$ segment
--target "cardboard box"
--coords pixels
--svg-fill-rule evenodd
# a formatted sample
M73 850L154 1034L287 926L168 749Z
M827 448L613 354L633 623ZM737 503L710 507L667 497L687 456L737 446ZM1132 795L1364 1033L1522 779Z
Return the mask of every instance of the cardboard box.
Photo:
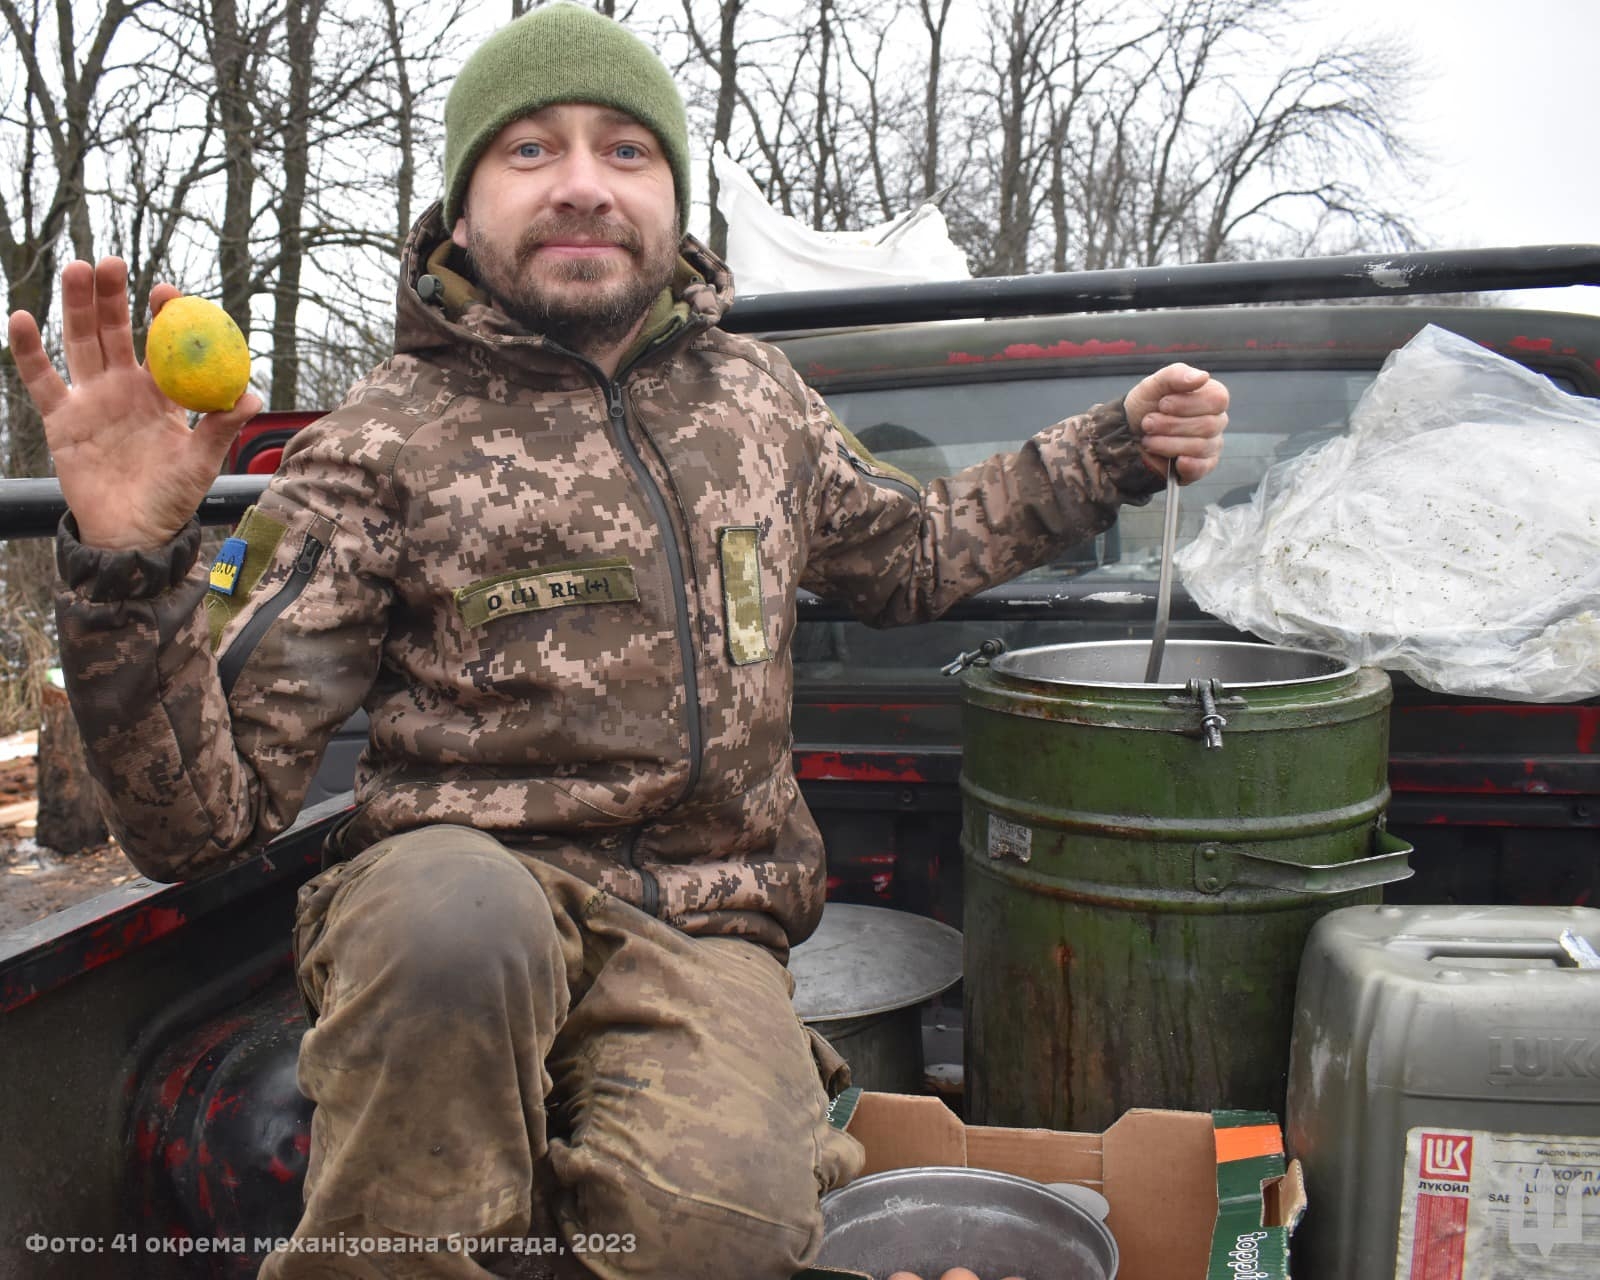
M1073 1181L1100 1191L1111 1205L1107 1222L1121 1253L1117 1280L1288 1280L1288 1238L1305 1207L1304 1181L1297 1162L1284 1160L1281 1131L1273 1115L1253 1112L1196 1113L1155 1110L1130 1110L1101 1135L966 1125L937 1098L863 1092L843 1127L865 1145L867 1159L862 1175L898 1168L933 1165L982 1167L1044 1182ZM816 1280L853 1274L815 1267L802 1275Z

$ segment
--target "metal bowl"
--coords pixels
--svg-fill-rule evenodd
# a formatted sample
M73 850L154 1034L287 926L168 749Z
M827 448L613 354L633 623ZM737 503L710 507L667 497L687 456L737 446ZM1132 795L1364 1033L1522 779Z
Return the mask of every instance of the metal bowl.
M901 1269L934 1280L950 1267L965 1266L983 1276L1020 1276L1030 1280L1112 1280L1118 1268L1118 1249L1108 1229L1089 1212L1038 1183L1008 1174L973 1168L936 1166L893 1170L864 1177L823 1197L824 1239L815 1265L866 1272L880 1280Z

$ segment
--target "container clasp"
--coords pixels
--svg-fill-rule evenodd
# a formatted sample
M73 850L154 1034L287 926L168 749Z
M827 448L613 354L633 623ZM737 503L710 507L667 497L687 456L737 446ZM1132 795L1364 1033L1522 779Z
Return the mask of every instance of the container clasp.
M996 637L983 641L977 650L962 653L955 659L940 668L943 675L950 676L957 675L970 665L987 666L991 659L1004 653L1006 649L1004 642Z
M1207 749L1220 749L1223 745L1222 730L1228 723L1219 710L1219 704L1241 709L1247 705L1243 699L1236 696L1224 697L1224 688L1217 679L1202 680L1195 678L1188 680L1185 695L1175 695L1167 700L1168 706L1198 705L1200 712L1200 731Z

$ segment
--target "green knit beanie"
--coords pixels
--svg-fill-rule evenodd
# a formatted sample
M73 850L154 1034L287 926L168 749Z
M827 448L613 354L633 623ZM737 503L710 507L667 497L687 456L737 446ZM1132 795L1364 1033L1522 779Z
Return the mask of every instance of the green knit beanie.
M680 234L687 228L690 192L690 166L685 107L669 71L652 49L618 23L578 4L558 3L538 7L495 33L470 56L454 82L445 106L446 127L444 221L447 230L457 221L473 168L483 149L506 124L554 104L575 102L596 104L623 111L647 127L661 143L673 174Z

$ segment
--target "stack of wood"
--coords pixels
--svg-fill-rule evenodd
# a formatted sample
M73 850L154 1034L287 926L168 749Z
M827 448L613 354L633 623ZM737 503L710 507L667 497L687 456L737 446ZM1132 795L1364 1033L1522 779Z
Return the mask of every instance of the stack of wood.
M0 830L9 830L22 837L32 837L36 834L37 824L38 803L37 798L0 805Z
M34 730L9 736L0 743L0 834L33 837L36 828L37 802L36 760L38 732Z

